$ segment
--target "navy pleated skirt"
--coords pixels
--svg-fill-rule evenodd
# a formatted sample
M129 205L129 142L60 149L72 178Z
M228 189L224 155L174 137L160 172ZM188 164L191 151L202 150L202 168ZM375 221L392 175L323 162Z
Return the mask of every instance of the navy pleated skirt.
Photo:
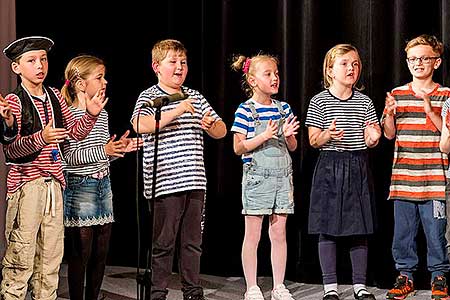
M314 234L324 234L335 236L365 235L374 233L376 226L376 214L375 201L372 178L369 170L368 155L367 151L346 151L342 152L332 151L321 151L314 172L311 190L309 216L309 233Z

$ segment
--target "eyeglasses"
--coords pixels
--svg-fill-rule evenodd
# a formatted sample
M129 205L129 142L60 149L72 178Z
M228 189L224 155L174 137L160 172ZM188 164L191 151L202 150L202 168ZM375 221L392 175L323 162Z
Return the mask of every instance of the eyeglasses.
M410 57L406 59L408 63L412 65L418 62L421 63L426 64L430 64L432 61L432 59L437 59L441 57L437 56L439 57L422 56L424 57Z

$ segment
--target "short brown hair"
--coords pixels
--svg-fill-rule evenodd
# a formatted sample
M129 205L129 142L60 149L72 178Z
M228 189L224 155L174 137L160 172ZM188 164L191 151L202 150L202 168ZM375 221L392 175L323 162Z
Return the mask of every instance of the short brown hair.
M419 36L415 38L414 38L408 42L405 48L405 52L406 52L413 47L420 45L430 46L433 50L433 52L438 53L436 54L442 55L444 48L443 43L439 41L436 37L432 35L423 34Z

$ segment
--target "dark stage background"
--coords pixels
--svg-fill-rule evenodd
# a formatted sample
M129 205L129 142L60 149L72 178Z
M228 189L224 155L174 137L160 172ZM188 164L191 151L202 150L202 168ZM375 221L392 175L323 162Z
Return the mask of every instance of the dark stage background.
M323 57L328 49L338 43L352 43L358 48L363 62L362 81L366 88L364 92L373 99L379 116L383 108L385 92L410 80L403 49L407 40L422 33L435 34L444 41L447 53L450 40L450 1L413 2L406 0L349 0L345 1L313 0L236 0L102 1L17 1L17 36L46 35L56 42L50 54L50 72L46 84L62 87L64 65L75 55L86 53L101 57L106 60L109 102L106 109L110 112L111 132L119 134L130 128L129 119L136 100L140 92L157 81L150 67L151 61L150 53L152 45L160 39L173 38L181 40L188 49L189 71L186 85L201 91L230 128L237 105L246 99L240 88L240 74L231 73L229 66L232 55L238 53L252 55L261 51L277 55L280 59L281 88L278 98L288 101L303 123L310 98L321 90L321 73ZM240 251L244 227L240 199L241 161L232 151L232 134L217 142L206 137L205 150L208 184L202 273L228 276L241 276ZM293 152L296 212L288 221L288 256L287 279L305 282L320 282L320 268L317 257L317 237L306 234L310 183L317 152L309 146L306 129L302 126L298 150ZM380 231L370 240L369 283L383 287L390 286L396 275L390 250L393 230L392 203L386 201L391 170L393 143L383 138L379 146L371 151L377 196ZM137 252L137 237L135 196L136 176L136 162L134 154L111 164L116 222L113 229L109 264L136 266ZM259 275L270 275L270 244L265 230L259 250ZM341 282L351 282L350 262L346 251L339 254L338 272ZM148 244L149 223L146 203L139 192L143 247ZM419 236L421 271L415 284L425 284L430 279L425 266L424 237ZM441 69L435 74L435 80L449 86L449 55L445 53Z

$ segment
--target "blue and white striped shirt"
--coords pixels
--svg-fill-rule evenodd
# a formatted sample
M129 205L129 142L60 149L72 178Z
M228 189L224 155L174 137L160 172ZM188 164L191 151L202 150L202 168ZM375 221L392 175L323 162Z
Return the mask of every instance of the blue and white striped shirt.
M189 95L189 99L196 100L193 104L195 110L194 114L188 113L184 113L161 129L159 136L157 167L156 186L155 197L190 190L206 190L206 179L203 155L204 148L203 139L203 130L201 127L201 121L204 115L209 111L212 117L219 121L220 118L205 98L198 91L183 87L183 92ZM154 147L155 138L154 134L143 134L144 146L143 164L144 182L144 194L147 199L151 198L152 181L153 171ZM141 108L143 104L155 98L169 95L157 85L154 85L140 94L134 109L131 121L139 116L153 115L156 111L152 108ZM162 112L168 111L173 109L182 101L176 101L162 107Z
M250 107L249 106L249 102L253 103L260 120L279 120L281 117L277 106L272 100L272 104L268 105L263 105L257 102L252 99L250 99L242 103L241 103L235 113L235 117L233 125L231 129L232 132L239 133L245 135L247 140L255 137L255 124ZM286 113L285 118L288 119L292 114L292 110L289 104L285 102L281 102L282 107L285 113ZM242 156L243 163L250 162L252 157L252 152L248 153L244 153Z

